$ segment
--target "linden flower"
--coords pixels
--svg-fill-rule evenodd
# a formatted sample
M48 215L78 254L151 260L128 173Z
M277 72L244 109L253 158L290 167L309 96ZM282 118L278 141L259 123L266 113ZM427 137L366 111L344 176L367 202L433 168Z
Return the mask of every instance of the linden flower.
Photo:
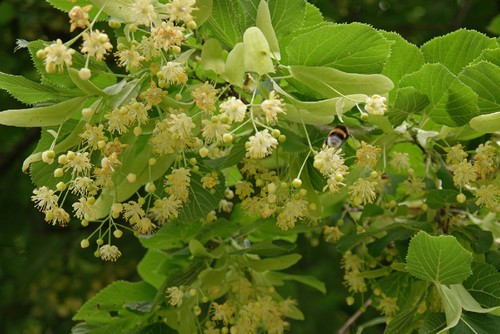
M219 212L224 212L228 213L232 211L233 207L234 204L228 200L222 199L219 203Z
M355 182L354 182L352 186L349 186L349 191L351 200L355 206L362 204L372 203L376 199L376 194L375 187L378 186L376 182L360 178Z
M75 152L77 153L72 152L68 152L68 161L65 165L64 169L72 169L72 174L78 174L87 173L92 167L89 156L89 152Z
M122 254L118 248L114 245L111 245L108 244L101 246L99 250L101 259L107 261L115 262Z
M142 208L141 204L135 201L129 201L128 203L124 203L123 206L123 217L132 224L134 224L139 221L139 220L145 216L145 212Z
M182 204L180 200L176 199L175 196L171 195L168 197L164 197L161 199L157 199L154 203L154 207L150 209L149 214L153 219L161 224L165 223L167 220L177 218L179 214L179 209Z
M177 306L181 306L182 302L183 302L184 292L177 287L169 287L166 292L169 304L175 307Z
M498 161L497 159L498 151L492 146L490 141L488 141L484 144L480 144L476 150L476 154L474 157L474 167L482 180L487 178L488 174L493 173L497 170L498 166Z
M172 62L167 62L167 64L161 68L161 69L157 74L159 81L159 85L160 87L173 84L183 84L187 82L187 76L185 72L185 69L182 63L176 62L170 61Z
M69 188L73 194L78 194L76 195L83 196L94 195L97 193L98 187L95 182L94 180L89 177L85 176L82 177L78 176L71 183Z
M167 95L167 91L162 90L162 89L157 87L156 83L154 81L150 81L150 86L145 92L141 93L141 97L145 99L147 103L147 109L151 108L153 106L159 105L162 101L163 103L163 98Z
M168 52L171 47L176 46L180 47L185 38L184 35L184 28L182 27L174 26L171 22L167 22L163 21L159 26L151 30L151 38L153 42L157 49L163 49Z
M218 90L211 85L206 81L204 84L194 89L191 93L191 95L195 101L196 105L201 109L205 111L211 112L215 110L215 104L217 100L217 96Z
M170 114L167 121L167 125L168 131L172 134L172 138L174 139L177 144L177 147L181 148L182 147L193 144L193 140L194 136L193 131L196 127L196 126L191 117L184 113L177 114Z
M371 97L367 98L365 102L365 109L369 114L376 115L384 115L384 114L387 110L386 102L386 98L376 94Z
M47 73L55 73L56 69L60 72L63 72L64 66L65 65L69 67L72 65L72 56L76 51L72 49L69 49L64 45L60 39L56 39L56 43L52 44L37 52L37 56L41 57L44 61Z
M131 13L130 17L134 18L136 24L141 25L149 26L151 22L157 18L157 14L155 9L153 5L153 0L135 0L131 5L130 9Z
M237 310L234 304L230 301L226 301L226 302L222 304L218 304L217 302L212 302L210 312L212 315L211 320L216 321L221 321L225 324L227 324L232 320L234 315Z
M229 119L229 123L236 122L242 122L246 115L246 106L240 99L236 99L236 97L232 96L226 101L220 104L220 109Z
M48 223L52 222L53 225L59 224L61 226L66 226L66 225L70 220L70 216L63 208L57 207L53 207L53 208L46 211L45 212L45 218L44 218Z
M205 139L206 143L209 144L213 142L222 143L224 134L227 133L230 127L229 124L221 123L217 118L210 120L202 120L202 135Z
M462 149L462 144L458 144L452 147L447 147L443 149L447 152L446 157L446 164L450 165L451 164L457 164L461 162L467 157L467 153Z
M338 242L343 235L344 235L340 230L338 226L324 226L323 229L323 233L325 241L328 242L334 243Z
M104 129L104 125L102 124L92 126L91 124L87 123L85 125L85 131L79 136L93 149L97 149L101 141L107 142L108 138L105 136Z
M84 41L81 51L83 53L87 53L90 57L95 57L98 62L104 59L104 57L113 47L109 40L108 35L104 33L102 33L98 30L94 30L89 33L85 32L82 36Z
M90 25L89 18L89 14L88 12L92 9L93 5L89 5L82 7L78 6L74 6L69 13L70 23L71 24L70 28L70 32L72 32L77 28L85 28L89 26Z
M454 184L458 187L462 188L466 185L476 181L476 172L472 165L465 159L458 164L452 166L453 172L453 176Z
M406 194L409 195L420 195L424 190L426 186L424 182L420 178L416 177L412 177L404 181L403 184L406 189Z
M488 209L493 212L500 212L500 203L499 205L500 197L500 189L494 185L490 184L488 185L482 185L480 188L476 189L475 194L477 198L476 204L479 205L484 206Z
M393 157L390 163L390 165L394 168L399 172L400 172L409 168L410 166L409 161L409 157L408 153L394 152Z
M277 147L278 143L277 139L272 136L267 129L258 132L251 136L245 144L246 150L246 157L256 159L260 159L272 153L273 150Z
M352 253L351 251L346 251L343 255L341 263L342 263L342 268L343 268L347 271L361 270L362 266L364 262L358 255Z
M252 194L254 193L253 184L247 181L239 181L235 186L235 194L242 200L248 197Z
M137 70L142 67L141 62L145 60L145 57L139 54L136 50L136 46L132 45L130 49L126 49L116 52L115 55L118 59L118 66L125 67L126 71L130 72L132 70Z
M345 283L348 287L349 292L361 293L367 291L367 287L365 282L363 278L358 270L354 270L354 271L347 272L344 276Z
M170 175L165 176L165 182L164 184L165 190L168 194L173 196L177 199L186 204L189 196L190 176L191 175L189 170L185 168L179 168L177 169L173 169Z
M87 198L82 197L81 199L80 197L78 202L72 204L73 209L75 213L75 216L80 219L93 220L95 219L97 213L97 209L93 204L95 203L95 199L93 197Z
M302 199L293 199L284 205L283 211L279 213L276 224L278 227L285 231L289 229L294 227L297 219L302 219L307 212L307 208L308 202Z
M361 146L356 152L356 163L364 166L368 168L373 168L377 165L381 152L381 148L376 146L369 145L362 141Z
M391 317L396 314L395 313L399 311L399 307L397 305L397 298L389 297L382 295L382 297L379 301L379 305L376 308L381 311L381 313L389 317Z
M157 226L156 225L152 223L151 219L147 217L144 217L134 222L136 223L132 224L133 229L143 235L150 235L155 230Z
M313 166L321 172L325 176L333 176L337 174L344 176L348 173L348 168L344 164L344 158L339 154L343 151L337 148L324 146L320 152L314 156L314 161Z
M217 174L214 170L213 172L202 177L201 180L203 188L208 189L214 188L216 185L220 184L220 182L217 177Z
M39 209L40 211L44 211L52 209L56 207L58 202L59 197L54 193L56 192L44 186L33 190L33 196L31 196L31 200L35 203L35 207Z
M278 113L286 114L286 106L282 99L281 100L274 90L270 94L269 99L265 100L261 103L261 108L264 113L266 118L266 122L271 125L278 123Z
M187 23L193 20L192 11L197 10L194 6L196 1L194 0L172 0L166 4L166 10L170 17L170 20L173 21L179 22L181 21Z

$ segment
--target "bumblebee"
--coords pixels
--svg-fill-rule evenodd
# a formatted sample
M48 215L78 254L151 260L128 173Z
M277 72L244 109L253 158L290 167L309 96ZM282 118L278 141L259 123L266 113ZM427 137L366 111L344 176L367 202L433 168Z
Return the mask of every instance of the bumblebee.
M326 138L324 143L326 146L338 149L339 148L346 142L349 137L349 133L347 127L341 124L333 128L330 132Z

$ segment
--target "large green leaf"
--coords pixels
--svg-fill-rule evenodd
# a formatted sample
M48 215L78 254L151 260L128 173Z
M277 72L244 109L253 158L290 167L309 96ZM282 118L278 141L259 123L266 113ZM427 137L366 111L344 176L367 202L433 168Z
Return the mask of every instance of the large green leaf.
M449 204L457 204L456 196L458 195L458 190L448 189L436 189L434 190L430 190L428 193L426 202L430 208L439 209L444 207Z
M413 44L407 41L397 33L391 32L381 32L386 39L393 42L391 46L391 53L381 73L391 79L395 86L397 86L401 78L405 75L419 70L424 64L424 60L421 50ZM389 96L391 101L395 96L397 90L391 92Z
M472 274L468 279L463 282L463 285L472 296L484 307L495 307L500 305L500 273L492 266L488 264L473 262L472 265Z
M43 127L60 125L70 118L71 118L73 114L80 112L87 98L88 97L76 97L65 101L44 107L40 107L24 109L7 110L0 113L0 124L12 126L25 127Z
M407 257L407 269L411 274L420 279L437 284L457 284L463 282L471 273L471 267L472 257L471 253L464 249L454 237L450 236L432 236L421 230L410 242Z
M477 105L478 96L471 88L464 84L452 73L444 66L440 64L426 64L418 71L403 77L400 82L400 88L405 87L414 87L419 93L427 95L430 101L430 105L424 110L434 122L452 127L460 126L465 124L479 112Z
M458 76L459 80L469 86L478 96L478 105L480 114L488 114L494 112L500 111L500 67L488 62L483 61L467 67Z
M249 258L247 260L247 265L254 270L259 272L263 272L269 270L281 270L289 268L300 260L302 256L299 254L291 254L273 258L269 258L257 260Z
M137 266L137 271L143 280L158 289L160 288L165 279L164 275L158 273L158 269L167 257L166 253L160 250L156 249L149 249Z
M304 21L306 1L302 0L277 0L273 1L269 1L269 8L273 26L277 36L284 36L302 27Z
M41 102L51 101L60 102L79 95L83 95L78 92L61 89L51 86L47 86L34 82L23 77L7 74L0 72L0 88L5 90L15 98L21 102L27 104L33 104Z
M243 9L239 1L223 0L213 0L212 13L206 22L205 25L213 36L226 46L232 48L237 43L242 41L242 33L244 29L242 24L244 17Z
M359 23L353 23L349 24L329 24L318 27L297 36L286 47L289 65L322 66L332 67L342 71L353 73L380 73L390 53L390 48L391 42L385 39L379 32L367 25Z
M481 314L469 312L463 312L459 322L454 328L450 329L450 334L489 334L496 333L500 327L500 317L487 314Z
M102 290L84 304L78 311L73 318L73 320L84 320L91 323L96 322L109 321L113 319L113 316L109 312L115 312L122 313L124 305L128 303L150 301L155 297L157 290L149 284L145 282L136 282L116 281Z
M396 90L397 94L396 99L393 106L389 109L388 115L389 119L394 126L399 125L411 115L421 113L430 103L429 99L426 95L419 92L413 87L406 87Z
M488 38L487 36L476 31L461 29L443 36L437 37L426 43L421 48L422 52L427 63L439 63L447 67L453 73L457 75L471 62L481 55L482 51L486 49L499 47L494 38Z

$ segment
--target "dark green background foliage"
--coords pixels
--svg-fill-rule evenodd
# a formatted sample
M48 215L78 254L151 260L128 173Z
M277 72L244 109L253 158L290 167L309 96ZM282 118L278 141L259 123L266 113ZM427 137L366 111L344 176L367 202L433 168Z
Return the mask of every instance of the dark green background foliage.
M50 226L43 222L43 216L32 207L30 200L32 188L29 177L21 172L22 161L33 149L39 135L38 129L25 129L0 126L0 210L1 214L0 239L0 333L68 333L72 325L71 317L81 304L101 288L116 279L139 280L135 266L144 253L138 242L131 236L124 236L118 245L125 255L116 263L105 263L93 257L92 252L80 250L79 243L86 235L79 224L72 224L64 229ZM461 27L477 30L492 36L493 29L487 27L500 8L497 0L410 0L406 1L388 0L311 0L323 13L325 17L337 22L364 22L385 30L398 32L408 40L419 45L435 36L442 35ZM319 230L317 235L302 236L298 244L298 251L304 257L290 272L310 274L325 282L328 292L324 295L304 285L288 285L282 295L291 295L298 300L307 320L291 324L293 333L335 333L356 309L345 304L347 293L343 287L338 254L333 246L319 239ZM0 3L0 37L2 44L0 51L0 72L22 75L36 81L37 75L25 50L14 51L17 39L33 40L38 39L52 40L59 38L66 40L71 37L67 17L40 0L5 0ZM1 110L24 107L9 97L4 91L0 91ZM374 317L375 313L370 310L358 320L358 325ZM377 333L383 329L372 327L365 332Z

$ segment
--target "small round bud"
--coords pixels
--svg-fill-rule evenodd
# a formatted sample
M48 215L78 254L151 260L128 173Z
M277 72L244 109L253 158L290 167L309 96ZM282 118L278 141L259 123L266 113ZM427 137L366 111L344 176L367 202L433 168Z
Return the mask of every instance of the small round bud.
M323 166L324 165L322 161L320 160L315 160L313 163L313 167L317 169L321 169Z
M121 26L121 22L120 22L116 20L113 19L109 20L108 24L110 28L115 29L119 29Z
M96 199L94 198L96 197L90 196L92 197L88 197L87 200L88 204L92 205L95 204Z
M160 70L160 63L156 62L155 62L151 63L151 64L149 68L150 71L152 76L158 75L157 74Z
M175 98L178 102L179 101L182 99L182 95L179 93L178 92L175 96Z
M102 238L98 238L96 241L97 245L101 246L102 244L103 246L104 240Z
M377 178L379 175L380 174L376 171L372 171L370 174L370 177L373 178Z
M334 179L336 182L340 182L343 181L344 177L341 173L336 173L334 177Z
M395 200L391 200L388 204L389 208L393 208L397 207L397 202Z
M134 183L136 180L136 174L132 173L129 173L126 178L128 179L126 180L130 183Z
M268 194L267 198L267 202L270 203L276 203L277 199L277 196L274 194Z
M113 203L111 207L111 213L113 218L118 218L123 209L123 205L120 203Z
M234 192L230 189L226 189L225 191L225 195L226 199L230 200L234 198Z
M300 188L302 186L302 182L300 178L295 178L292 182L292 186L296 188Z
M47 53L45 49L41 49L36 52L36 54L37 58L42 59L44 59L46 57Z
M407 171L408 176L412 177L413 176L415 175L415 172L413 168L408 168Z
M278 137L278 141L281 143L285 142L286 141L286 137L285 135L281 135Z
M229 333L229 329L227 327L223 327L221 330L221 334L228 334Z
M367 113L361 113L361 116L360 117L362 121L367 121L369 116L368 115Z
M54 170L54 177L59 178L63 176L64 176L64 172L63 168L58 168Z
M83 227L87 227L89 225L89 221L85 219L84 218L81 222L81 224Z
M198 172L200 168L199 167L198 165L194 166L192 168L193 173L194 172Z
M42 161L48 164L52 164L54 162L55 158L55 152L52 150L47 150L42 153Z
M68 160L70 161L74 160L74 159L76 156L75 152L71 151L68 151L66 155Z
M67 189L67 187L66 183L62 182L58 182L56 185L56 188L57 190L62 192L63 191Z
M136 137L140 136L141 134L142 136L143 131L141 127L139 126L135 127L134 126L133 132Z
M145 191L148 193L154 193L156 191L156 187L154 183L150 182L145 185Z
M106 146L106 141L102 140L99 140L97 144L98 144L98 148L101 149L105 148Z
M356 232L359 233L364 233L366 231L364 227L363 226L359 226L359 224L356 228Z
M350 296L346 298L346 301L347 305L351 306L352 305L353 305L355 301L354 297Z
M307 195L307 190L305 189L300 189L299 191L299 195L303 197Z
M128 27L130 29L128 29L131 33L135 33L136 32L138 28L137 25L133 24L129 24Z
M202 311L200 306L196 305L195 307L194 305L193 312L196 315L194 316L198 316L200 315Z
M421 206L421 208L423 211L427 211L428 209L428 205L425 203L424 202Z
M460 203L464 203L466 201L466 197L463 193L459 193L456 197L457 202Z
M98 250L97 249L94 253L94 256L97 258L99 258L101 255L100 251Z
M172 46L171 49L173 53L173 54L177 55L181 53L181 48L178 46Z
M113 234L116 239L117 237L117 239L122 237L123 233L124 232L118 229L117 228L114 232L113 230Z
M228 115L224 114L221 114L219 118L221 123L226 124L228 124L230 121L230 119Z
M276 138L277 140L281 134L280 130L278 129L273 129L271 133L272 137Z
M204 147L200 148L198 152L199 152L199 155L203 158L207 157L209 152L208 148Z
M223 136L223 141L226 143L231 143L233 140L233 135L230 133L225 133Z
M137 201L140 206L141 204L141 206L145 204L146 201L144 197L139 197Z
M148 160L148 164L151 166L153 166L157 163L157 159L155 158L151 158Z
M205 296L203 296L202 299L202 303L207 303L209 300L209 298Z
M88 120L89 119L93 116L94 112L92 108L83 108L82 111L82 117Z
M344 220L343 219L339 219L336 224L338 226L343 226L344 224Z
M316 203L309 203L308 208L310 211L315 211L317 210L317 206Z
M197 29L197 25L195 21L194 20L190 20L192 21L187 22L187 27L191 30L195 30Z
M79 70L78 74L80 79L86 81L90 79L91 75L91 70L87 68L83 68Z
M196 290L192 288L192 289L189 290L189 295L193 297L196 296L197 292Z
M127 49L127 46L126 45L122 43L118 43L117 48L118 51L122 51Z
M81 248L85 248L89 247L90 244L88 239L83 239L80 244Z
M268 194L269 193L276 193L277 189L276 183L272 182L267 185Z
M192 158L190 158L189 161L192 165L197 165L198 163L197 159L194 157Z
M61 164L66 164L68 161L67 155L63 155L65 154L61 155L58 158L58 163Z

